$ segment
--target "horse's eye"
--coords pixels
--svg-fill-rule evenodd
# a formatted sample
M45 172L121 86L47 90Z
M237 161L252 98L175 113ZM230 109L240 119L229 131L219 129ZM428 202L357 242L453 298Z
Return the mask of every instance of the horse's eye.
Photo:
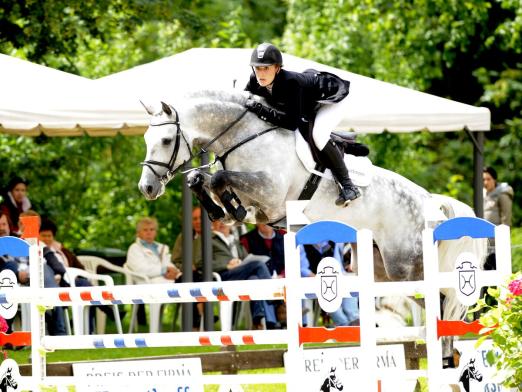
M167 146L171 144L172 142L172 138L163 138L162 140L162 144L163 146Z

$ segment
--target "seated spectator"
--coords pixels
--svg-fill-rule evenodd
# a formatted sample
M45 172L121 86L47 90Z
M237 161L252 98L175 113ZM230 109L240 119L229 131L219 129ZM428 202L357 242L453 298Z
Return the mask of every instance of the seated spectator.
M10 270L14 273L17 278L18 282L22 284L26 284L29 280L29 271L26 269L22 271L19 267L17 259L9 255L0 255L0 271L6 270ZM10 236L14 234L11 232L8 217L3 211L0 211L0 237Z
M218 273L223 281L238 280L271 279L271 275L265 263L258 260L254 260L242 263L242 259L246 256L246 252L242 245L231 234L231 228L220 221L215 221L212 225L213 230L212 237L213 270ZM267 301L251 301L251 308L254 329L272 329L280 327L277 323L275 312L273 305ZM264 319L265 325L262 324Z
M267 266L271 275L275 273L279 276L284 276L284 270L285 266L284 261L284 242L283 235L279 231L275 231L272 227L265 224L256 224L256 228L243 235L240 238L242 246L243 245L247 252L256 255L263 255L271 257L266 263Z
M50 335L65 335L66 333L64 312L62 307L55 307L50 311L46 312L46 321L48 329ZM29 284L29 270L20 267L28 264L27 258L20 258L7 255L2 255L1 259L7 264L8 263L10 268L18 278L18 281L23 284ZM43 248L44 264L44 288L57 288L59 286L55 277L55 271L51 268L51 264L56 265L60 264L51 254L50 250L46 247ZM0 216L0 236L4 236L9 235L10 230L6 224L7 220L6 215L2 213ZM28 211L21 214L22 217L25 214L31 215L36 213ZM61 277L65 271L64 268Z
M203 265L201 253L201 207L195 207L192 212L192 221L193 235L192 239L193 249L193 261L192 265L193 273L193 282L201 282L203 275ZM182 258L182 232L176 238L172 253L172 262L181 270L183 261Z
M248 253L256 255L262 255L270 257L266 264L272 277L275 273L279 277L284 277L285 273L284 244L284 238L282 232L274 230L272 227L265 224L256 224L256 228L241 236L240 241ZM286 327L286 306L284 301L272 301L276 311L277 321L282 327Z
M180 270L172 264L169 246L155 241L157 233L157 220L153 218L143 218L138 221L136 228L137 239L128 249L126 264L131 270L148 278L152 283L164 283L173 282L181 276Z
M70 267L85 270L85 268L74 254L55 239L57 228L53 221L46 219L42 219L39 232L39 239L54 255L59 262L66 268ZM93 286L85 277L77 277L75 281L75 286L82 287ZM63 286L70 286L64 281L60 283Z
M20 235L20 231L18 224L20 213L27 211L31 208L31 203L27 196L27 181L19 177L13 177L8 183L6 191L3 195L3 200L0 207L3 213L7 215L11 226L11 231L17 235Z
M42 219L39 232L39 239L54 255L59 262L62 263L65 268L75 268L85 270L85 268L73 252L66 248L59 242L55 238L57 231L57 226L50 219ZM89 327L91 332L94 331L95 309L96 307L104 312L110 319L114 321L114 312L110 305L99 305L95 307L90 307L90 314ZM88 287L94 285L88 279L82 276L77 276L74 283L76 287ZM65 279L60 281L60 285L63 287L70 287L70 283L66 282ZM120 313L121 317L124 317L125 311L121 310Z
M127 254L126 264L129 269L148 278L151 283L171 283L176 281L181 276L181 272L171 261L171 256L168 246L155 241L157 233L158 224L156 219L146 217L139 220L136 227L136 240L129 248ZM145 307L140 303L137 313L138 324L142 325L146 325Z
M333 257L339 262L343 270L345 269L344 265L343 254L344 244L338 243L334 243L331 241L327 241L316 244L300 246L301 274L302 277L308 277L315 276L317 272L317 267L321 260L326 257ZM359 321L359 316L358 299L349 297L343 298L341 306L337 311L328 314L336 326L358 325Z
M192 282L203 282L203 262L201 252L202 252L201 231L201 214L202 212L200 207L195 207L192 212L192 227L193 231L192 242ZM182 232L176 238L172 253L172 261L183 273L182 247L183 241ZM204 303L193 303L193 330L198 331L199 330L204 311Z

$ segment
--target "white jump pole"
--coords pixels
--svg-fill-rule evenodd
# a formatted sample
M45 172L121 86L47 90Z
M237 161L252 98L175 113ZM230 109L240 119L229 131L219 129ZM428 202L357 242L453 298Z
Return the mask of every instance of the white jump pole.
M360 373L363 379L362 390L377 391L378 387L376 374L377 342L376 334L375 295L373 289L374 277L373 242L372 231L365 229L357 230L357 262L359 279L365 288L359 291L360 334L360 346L361 350L360 363Z
M36 301L26 301L30 303L31 325L31 351L32 373L33 378L37 383L42 381L46 375L46 362L45 353L42 351L41 340L45 333L45 314L39 310L40 304ZM30 281L30 286L31 290L41 290L44 286L44 281L43 264L41 260L43 256L40 248L38 244L38 240L33 238L27 241L30 245L29 249Z

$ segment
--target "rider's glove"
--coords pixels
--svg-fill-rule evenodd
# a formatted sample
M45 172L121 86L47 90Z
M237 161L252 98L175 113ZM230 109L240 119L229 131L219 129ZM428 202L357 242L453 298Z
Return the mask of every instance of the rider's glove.
M246 103L245 104L246 109L257 114L262 110L263 106L262 104L252 99L247 99Z

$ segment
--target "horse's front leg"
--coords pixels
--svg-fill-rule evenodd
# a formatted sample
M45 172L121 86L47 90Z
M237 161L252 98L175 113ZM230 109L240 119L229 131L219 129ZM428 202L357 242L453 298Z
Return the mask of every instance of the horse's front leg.
M222 170L215 173L212 177L210 183L210 188L213 193L218 196L221 202L229 214L233 216L237 221L243 221L251 223L269 223L270 220L267 214L274 211L283 204L275 195L275 189L274 182L263 172L248 173ZM249 205L245 209L235 191L248 196L248 201Z
M192 170L187 176L187 182L188 186L193 192L204 208L207 212L210 220L214 221L225 218L225 214L221 206L216 204L208 193L210 180L211 176L209 174L196 170Z

